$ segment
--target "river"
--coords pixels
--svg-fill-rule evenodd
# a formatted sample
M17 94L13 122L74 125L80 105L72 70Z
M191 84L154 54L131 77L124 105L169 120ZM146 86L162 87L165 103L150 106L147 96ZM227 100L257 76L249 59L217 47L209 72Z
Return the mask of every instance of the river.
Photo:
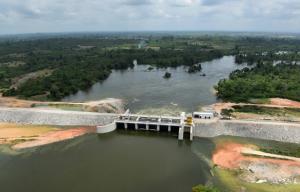
M79 192L85 191L92 192L96 191L111 192L150 192L157 191L190 192L194 185L219 182L216 178L211 176L210 165L211 156L215 148L215 139L195 138L193 142L187 141L178 141L176 136L161 133L131 132L117 131L112 133L102 135L90 134L69 140L18 152L10 151L7 147L0 146L0 191L9 192L17 192L21 191L40 192L66 191ZM135 111L142 111L146 109L160 109L167 108L190 111L197 110L199 106L215 103L217 99L214 94L213 87L220 79L228 77L229 73L236 69L244 68L246 65L235 65L233 56L228 56L202 64L204 76L186 73L184 66L176 69L156 69L149 72L146 65L140 65L131 70L121 71L114 71L105 82L95 84L88 92L81 91L64 99L66 101L81 101L98 100L111 97L124 99L127 103L127 107ZM281 145L274 142L242 138L242 142L257 143L268 146ZM172 73L172 79L162 79L166 70ZM224 187L220 184L221 188L226 191Z
M247 144L253 144L267 148L271 146L284 150L299 150L299 145L276 142L256 139L233 137L219 137L210 139L202 138L194 138L193 143L187 140L179 142L175 136L165 133L125 131L120 130L115 132L102 135L90 134L70 140L30 149L23 150L18 152L9 150L6 146L0 146L0 192L18 192L22 191L35 192L64 192L68 191L77 192L87 191L88 192L121 192L148 192L159 191L182 192L191 192L193 186L201 184L213 183L225 192L231 192L233 188L241 189L240 183L231 183L229 178L229 184L225 177L220 178L212 176L211 157L217 143L230 142L237 142ZM255 188L249 188L249 192L261 191ZM295 192L295 190L285 190L288 192Z
M30 150L26 150L19 154L14 154L0 153L0 187L2 192L17 192L21 191L40 192L67 191L78 192L87 191L91 192L95 191L120 192L150 192L157 191L190 192L192 187L198 184L206 182L209 178L209 168L205 160L210 158L214 145L212 141L208 139L196 139L192 143L188 141L180 142L173 136L154 133L132 132L125 132L120 131L103 135L91 134L74 139L37 148Z
M155 69L151 71L147 71L148 65L138 65L131 69L124 71L118 71L114 70L107 80L94 85L87 91L80 91L63 99L65 101L82 101L99 100L107 98L120 98L125 100L128 108L135 112L154 109L170 109L173 111L194 111L199 109L199 107L215 103L217 99L214 92L214 85L216 85L220 79L227 78L230 73L234 70L244 68L246 65L237 65L234 61L234 56L225 56L225 57L208 62L202 62L202 72L207 76L202 76L198 73L192 74L185 72L187 69L183 67L163 69ZM164 79L163 76L166 71L172 72L172 77L169 79Z

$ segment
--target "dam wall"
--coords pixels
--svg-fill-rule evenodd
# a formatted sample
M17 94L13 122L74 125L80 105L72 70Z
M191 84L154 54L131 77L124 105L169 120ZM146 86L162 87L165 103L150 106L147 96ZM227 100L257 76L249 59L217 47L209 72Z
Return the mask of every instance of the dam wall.
M235 136L271 140L294 143L300 144L300 124L262 121L261 122L255 121L229 120L203 120L199 122L196 122L193 130L192 131L193 136L200 137L213 137L225 135L226 136ZM31 108L10 108L0 107L0 122L15 123L25 124L44 125L78 126L98 126L99 130L105 132L109 132L115 129L112 125L113 122L118 119L119 114L97 113L89 112L71 111L55 110ZM106 125L108 126L101 127L101 126Z
M87 112L73 111L53 110L49 110L33 108L0 108L0 122L15 123L25 124L46 125L74 126L94 126L110 124L117 118L117 114L99 113Z
M232 120L228 121L224 120L220 120L213 122L206 122L196 123L194 130L194 136L199 137L213 137L225 135L228 136L234 136L254 138L261 139L278 141L283 142L296 143L300 144L300 124L292 123L268 122L258 122L246 121Z

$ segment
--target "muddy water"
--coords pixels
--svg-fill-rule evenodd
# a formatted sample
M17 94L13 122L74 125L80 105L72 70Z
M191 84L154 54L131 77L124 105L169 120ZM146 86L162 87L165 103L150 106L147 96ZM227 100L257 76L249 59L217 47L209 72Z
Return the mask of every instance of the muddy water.
M210 169L211 165L211 156L215 148L215 143L234 142L249 144L254 144L263 147L274 147L289 150L299 150L299 145L290 144L271 141L233 137L220 137L212 139L196 138L192 143L188 141L179 142L174 135L153 133L116 131L118 132L102 135L91 134L71 140L40 147L19 152L12 151L5 147L0 145L0 191L15 192L23 191L38 192L42 191L47 192L63 192L67 191L78 192L86 191L91 192L95 191L124 192L150 192L157 191L190 192L192 187L198 184L213 183L223 191L229 192L242 187L252 192L263 191L272 191L272 186L265 186L268 190L258 190L257 185L250 185L240 182L237 178L217 177L212 177ZM286 191L294 192L294 188ZM233 178L235 182L232 183Z
M66 101L81 101L98 100L106 98L119 98L123 99L128 103L127 107L134 111L138 111L153 108L159 108L183 111L192 111L196 110L201 106L215 103L217 99L214 93L213 87L217 84L220 79L227 78L232 71L245 67L245 65L235 65L233 56L225 56L225 57L208 62L202 63L202 73L190 74L187 73L185 67L179 67L175 69L155 69L151 71L147 71L148 66L144 65L136 66L134 69L125 71L113 71L109 78L103 82L95 84L88 92L81 91L64 99ZM166 71L172 72L172 77L169 79L164 79L163 76ZM203 72L206 76L200 76Z
M135 192L139 191L148 192L159 191L186 192L190 192L192 187L198 184L205 183L210 179L209 168L206 162L210 157L214 145L210 140L204 139L196 139L192 144L188 141L178 142L175 136L152 133L116 132L111 134L101 135L92 134L71 140L37 148L33 150L28 150L20 154L14 154L0 153L0 185L1 191L10 192L28 191L33 192L55 192L65 191L80 192L84 191Z

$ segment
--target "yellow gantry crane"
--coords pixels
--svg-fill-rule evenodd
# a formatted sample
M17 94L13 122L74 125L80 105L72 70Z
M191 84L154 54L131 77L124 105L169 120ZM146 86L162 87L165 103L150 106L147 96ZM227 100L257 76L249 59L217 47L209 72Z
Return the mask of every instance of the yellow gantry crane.
M190 116L186 118L185 121L186 125L192 126L193 124L193 118Z

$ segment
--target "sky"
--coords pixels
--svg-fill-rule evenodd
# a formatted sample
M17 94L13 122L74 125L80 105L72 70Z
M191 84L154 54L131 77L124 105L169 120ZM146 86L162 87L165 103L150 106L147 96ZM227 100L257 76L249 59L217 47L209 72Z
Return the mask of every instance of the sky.
M64 32L103 31L251 31L274 32L300 32L300 0L0 0L0 34L36 33L49 32Z

